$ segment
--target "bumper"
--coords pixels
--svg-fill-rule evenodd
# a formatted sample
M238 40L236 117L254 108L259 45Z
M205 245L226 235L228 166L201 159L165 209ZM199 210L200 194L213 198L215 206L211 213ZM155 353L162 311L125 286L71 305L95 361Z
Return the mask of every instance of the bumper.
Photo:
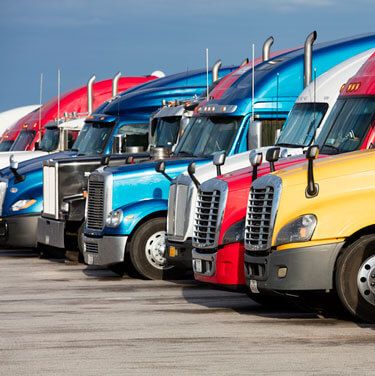
M225 246L212 253L205 253L200 250L193 249L192 255L193 259L193 267L195 279L200 281L232 288L237 289L242 289L246 284L244 269L244 246L240 243L234 243Z
M192 246L191 241L188 240L182 243L172 242L167 242L167 247L166 258L169 265L172 265L180 269L192 270Z
M90 265L107 266L109 265L123 262L125 257L125 249L128 237L126 236L104 236L100 238L95 238L84 236L84 260L86 264Z
M38 243L44 244L50 246L58 248L65 248L65 221L54 220L42 217L38 219L37 239Z
M21 215L10 217L5 217L0 219L0 247L16 247L33 248L37 246L37 230L38 218L40 218L40 214L36 215Z
M338 254L344 244L344 242L316 246L296 248L282 251L274 251L266 256L253 256L245 253L245 264L246 282L248 286L251 285L253 289L281 291L329 290L333 288L334 268Z

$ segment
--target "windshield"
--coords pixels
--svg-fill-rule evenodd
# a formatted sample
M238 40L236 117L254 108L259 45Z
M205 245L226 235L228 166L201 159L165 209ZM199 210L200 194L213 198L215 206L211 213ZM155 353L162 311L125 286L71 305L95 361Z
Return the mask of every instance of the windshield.
M337 154L356 150L361 146L363 141L374 118L375 110L375 97L369 97L355 98L344 98L338 99L332 110L326 122L324 129L318 138L317 142L320 147L321 153L326 154Z
M238 117L222 117L217 116L213 117L196 117L189 126L183 137L176 148L175 155L180 156L186 156L207 157L211 156L214 152L220 151L224 151L228 152L233 143L234 140L241 123L242 118Z
M304 147L309 146L314 138L316 131L319 126L328 108L328 103L299 103L294 105L283 127L279 138L277 141L276 145L290 147Z
M40 143L40 150L48 152L53 152L51 151L57 150L59 141L59 129L56 127L46 128L45 132Z
M27 149L27 148L32 142L36 134L36 131L28 130L24 130L19 133L19 134L17 138L13 144L11 148L11 151L23 151Z
M112 126L105 123L86 123L80 133L72 148L73 151L77 151L81 155L86 155L90 156L95 155L102 154L104 150L105 146L113 128Z
M152 140L152 144L157 147L161 147L170 148L176 143L178 137L180 126L181 117L177 116L173 116L175 117L156 118L154 123L152 127L152 135L151 133Z
M0 142L0 152L9 151L11 147L14 142L15 141L8 140L4 140Z

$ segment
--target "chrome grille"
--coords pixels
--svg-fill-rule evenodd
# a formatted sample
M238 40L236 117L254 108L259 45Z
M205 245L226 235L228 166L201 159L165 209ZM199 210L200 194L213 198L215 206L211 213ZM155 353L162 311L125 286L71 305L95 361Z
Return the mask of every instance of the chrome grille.
M192 185L180 184L177 180L176 184L172 184L170 188L168 204L167 232L168 239L172 241L184 241L186 237L188 229L190 214L190 209L192 189Z
M87 252L94 253L98 253L98 244L96 243L85 243L85 251Z
M219 219L220 200L221 192L216 189L211 191L200 190L198 194L194 219L193 240L193 245L200 248L211 247L215 247L218 229Z
M97 229L101 230L104 226L103 220L104 214L104 181L94 180L90 178L89 180L88 189L87 215L87 227L93 229Z
M249 195L245 228L245 243L246 249L260 251L269 249L271 244L272 230L272 212L274 197L274 186L268 186L256 188L252 185Z

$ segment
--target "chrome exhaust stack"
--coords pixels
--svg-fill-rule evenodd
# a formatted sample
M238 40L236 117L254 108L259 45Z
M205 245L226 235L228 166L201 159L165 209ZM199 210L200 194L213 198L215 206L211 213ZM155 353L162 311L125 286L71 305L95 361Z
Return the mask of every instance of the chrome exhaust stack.
M222 65L222 61L219 59L220 60L216 61L212 68L212 81L213 83L217 81L219 77L218 73Z
M270 56L270 52L271 46L272 46L274 42L274 38L271 36L268 38L267 38L263 45L262 54L262 61L264 62L268 60L269 60Z
M304 47L304 85L303 87L305 88L311 83L312 79L312 48L314 43L317 38L317 33L318 32L314 31L308 35L305 42Z
M93 85L96 79L96 77L94 74L89 80L87 84L87 102L88 114L90 115L93 111Z
M113 97L117 96L118 92L118 83L121 76L121 72L118 72L114 77L112 83L112 97Z

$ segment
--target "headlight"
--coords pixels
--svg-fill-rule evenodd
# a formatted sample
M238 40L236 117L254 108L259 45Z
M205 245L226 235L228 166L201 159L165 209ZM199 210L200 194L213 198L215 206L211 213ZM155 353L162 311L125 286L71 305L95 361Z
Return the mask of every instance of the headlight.
M31 206L35 203L36 203L36 200L34 199L31 199L27 200L20 200L15 203L11 206L11 210L14 211L18 211L23 210L30 207Z
M123 217L123 213L121 209L113 211L111 211L108 215L108 216L106 220L106 225L109 227L118 227L122 221Z
M223 239L223 244L227 244L239 242L243 242L244 238L245 224L245 220L242 220L232 225L225 233Z
M299 217L285 225L279 232L276 239L276 246L289 243L309 241L312 237L317 223L317 219L315 215L311 214L307 214Z

